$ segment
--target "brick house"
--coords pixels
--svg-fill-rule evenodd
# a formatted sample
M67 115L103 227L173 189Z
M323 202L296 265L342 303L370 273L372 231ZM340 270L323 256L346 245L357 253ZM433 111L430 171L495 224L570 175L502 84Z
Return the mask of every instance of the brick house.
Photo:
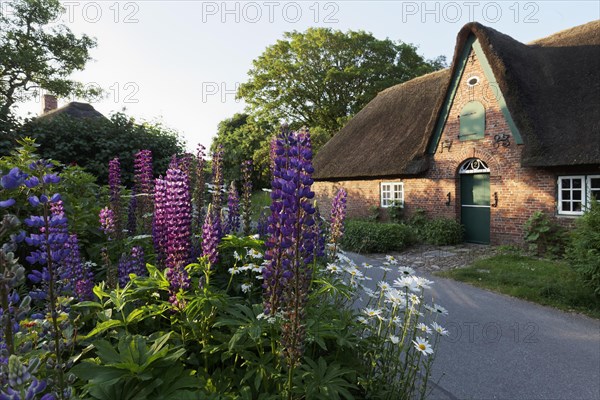
M429 217L453 218L465 225L466 241L497 244L519 243L523 241L523 225L534 211L541 210L563 225L570 226L594 197L600 199L600 21L593 21L526 44L478 23L468 23L459 32L451 67L412 80L382 91L321 149L315 158L314 188L321 208L327 210L330 200L340 186L348 191L348 214L355 217L368 216L373 205L384 209L396 203L404 208L404 214L408 216L422 208Z

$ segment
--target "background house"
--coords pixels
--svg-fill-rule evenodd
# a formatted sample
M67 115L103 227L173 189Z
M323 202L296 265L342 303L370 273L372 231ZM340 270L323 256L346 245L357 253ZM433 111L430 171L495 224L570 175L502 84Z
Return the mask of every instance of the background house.
M396 203L404 207L407 217L419 209L425 210L429 216L453 218L465 225L467 241L500 244L523 242L523 225L534 211L541 210L551 215L563 225L570 225L585 209L594 196L600 199L600 21L594 21L527 44L521 43L504 34L476 23L466 24L459 33L451 67L384 90L362 110L320 150L314 161L315 191L321 207L326 209L339 186L348 190L348 211L350 216L367 216L371 206L388 207Z

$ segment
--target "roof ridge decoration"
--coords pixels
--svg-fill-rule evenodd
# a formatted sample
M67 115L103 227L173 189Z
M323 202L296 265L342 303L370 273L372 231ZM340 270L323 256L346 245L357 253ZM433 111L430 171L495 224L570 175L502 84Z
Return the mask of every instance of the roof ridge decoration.
M465 69L469 54L473 50L480 64L489 85L495 88L497 102L517 144L523 144L522 136L512 117L496 78L478 39L472 31L463 46L461 54L456 63L456 67L450 80L444 101L438 113L436 124L427 149L427 153L431 155L437 151L442 132L445 125L453 102L456 95L456 91Z

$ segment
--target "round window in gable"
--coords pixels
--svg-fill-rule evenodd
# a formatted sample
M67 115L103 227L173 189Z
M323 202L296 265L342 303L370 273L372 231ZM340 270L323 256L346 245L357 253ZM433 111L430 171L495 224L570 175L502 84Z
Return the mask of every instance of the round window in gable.
M472 87L478 84L480 80L478 76L473 76L469 78L468 77L467 84L470 87Z

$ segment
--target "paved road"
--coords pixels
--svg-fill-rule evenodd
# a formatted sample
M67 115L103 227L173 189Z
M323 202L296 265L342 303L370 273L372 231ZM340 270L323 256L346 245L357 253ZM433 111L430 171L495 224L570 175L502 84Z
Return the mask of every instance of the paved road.
M450 314L439 322L449 331L450 335L442 340L434 366L433 377L438 383L429 398L446 400L465 399L487 399L600 400L600 321L583 316L567 313L541 306L446 279L423 275L435 281L431 291L437 303L445 307ZM378 265L376 261L357 254L347 254L358 263L367 262ZM372 268L374 281L378 278L379 270ZM389 274L388 281L394 281Z

